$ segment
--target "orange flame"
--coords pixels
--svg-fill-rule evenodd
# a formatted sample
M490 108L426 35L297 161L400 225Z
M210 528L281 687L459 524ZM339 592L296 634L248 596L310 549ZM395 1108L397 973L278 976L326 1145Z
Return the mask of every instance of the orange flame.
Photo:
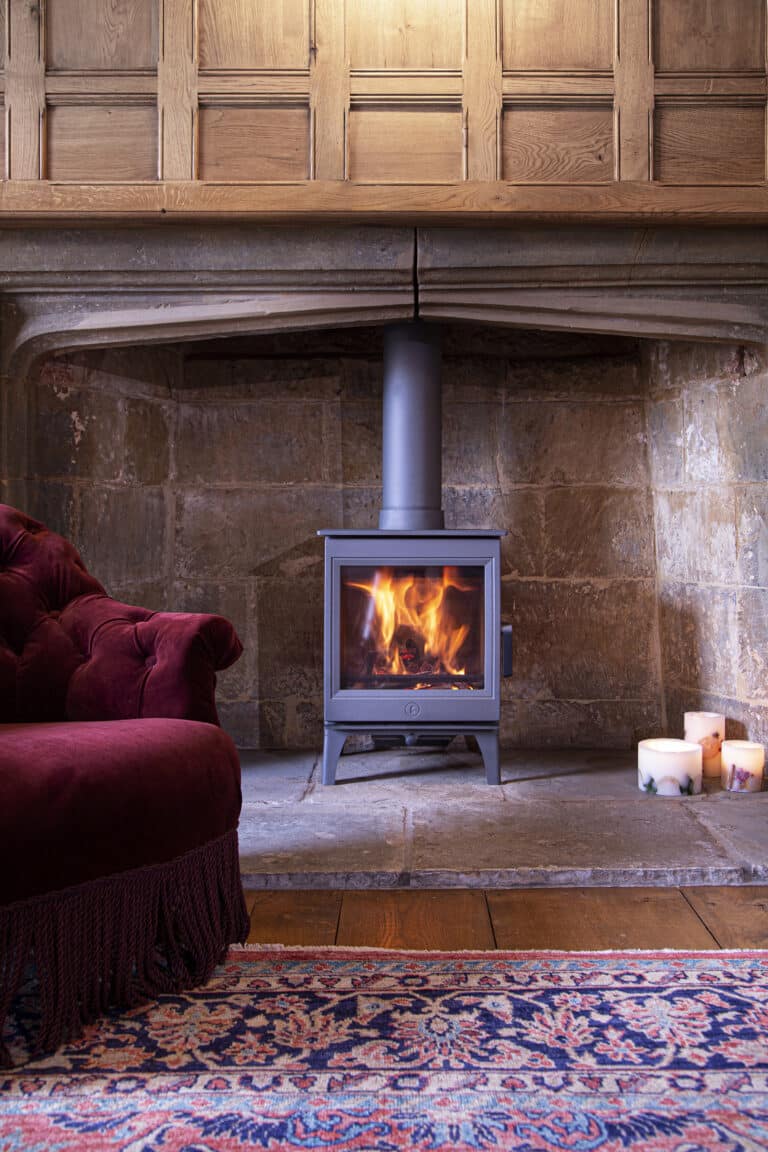
M391 568L378 568L371 583L350 582L348 586L364 590L371 599L365 634L372 640L378 655L376 672L380 674L401 674L422 672L443 673L459 676L465 675L465 669L457 664L457 656L469 632L468 625L456 626L446 605L446 594L449 588L467 592L476 590L462 581L457 568L445 567L442 577L418 577L410 572L398 577Z

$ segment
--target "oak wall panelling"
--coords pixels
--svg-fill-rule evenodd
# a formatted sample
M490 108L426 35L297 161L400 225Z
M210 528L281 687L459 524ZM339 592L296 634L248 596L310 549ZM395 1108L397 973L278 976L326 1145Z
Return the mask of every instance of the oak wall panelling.
M503 34L502 60L505 71L561 71L566 70L609 71L613 68L614 50L614 0L501 0L501 15ZM630 4L634 0L622 0Z
M264 106L220 105L201 104L199 115L199 157L198 174L201 180L232 181L291 181L308 179L310 163L310 116L308 107L294 104Z
M157 179L157 111L154 104L54 104L47 109L47 147L46 172L50 179L84 182L143 181Z
M238 70L292 68L306 68L309 64L310 42L310 0L198 0L198 47L200 68Z
M708 97L685 101L672 98L668 102L657 99L654 120L654 178L663 182L678 184L741 184L765 181L765 100L736 98L728 102Z
M672 72L740 72L753 70L765 73L765 0L657 0L653 0L653 58L657 73Z
M463 175L463 141L461 108L457 104L424 106L417 108L385 104L380 106L365 104L351 107L348 122L348 178L353 181L380 183L443 183L460 181Z
M502 174L504 179L516 182L545 183L593 183L610 182L614 179L613 105L611 100L597 99L581 102L576 97L565 100L535 103L517 102L505 104L502 126Z
M3 103L5 185L0 186L0 211L25 203L19 180L87 183L92 204L101 185L196 182L218 188L242 184L262 204L268 184L292 185L291 202L321 204L343 214L343 204L374 203L368 192L357 198L344 186L383 187L378 216L407 203L455 204L473 213L486 201L494 213L523 200L511 194L512 186L595 190L591 203L609 205L608 186L647 184L647 199L626 188L622 203L661 204L660 188L680 189L678 204L693 203L684 189L713 188L713 207L726 212L734 188L768 187L766 180L766 0L35 0L0 0L0 99ZM430 202L406 189L454 188L450 196L435 192Z
M158 0L48 0L45 6L45 54L47 70L136 70L156 68L158 49Z
M463 55L463 31L466 0L346 0L346 30L349 62L351 69L412 69L417 70L460 69Z

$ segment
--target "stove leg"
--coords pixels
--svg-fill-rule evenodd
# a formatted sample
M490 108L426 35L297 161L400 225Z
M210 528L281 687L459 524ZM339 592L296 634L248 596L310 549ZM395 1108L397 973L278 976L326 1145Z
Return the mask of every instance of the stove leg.
M498 732L476 732L475 735L485 766L487 783L497 785L501 783L500 774Z
M324 732L323 758L322 769L322 784L332 786L335 782L336 769L346 738L346 733L330 727L325 727Z

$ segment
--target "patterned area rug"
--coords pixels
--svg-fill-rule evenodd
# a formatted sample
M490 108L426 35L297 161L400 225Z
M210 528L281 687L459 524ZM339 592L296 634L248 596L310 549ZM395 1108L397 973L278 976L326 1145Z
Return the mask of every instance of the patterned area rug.
M42 1150L162 1150L168 1152L234 1152L241 1149L390 1150L556 1149L570 1152L743 1150L768 1149L768 952L642 953L414 953L337 949L305 950L235 949L205 989L160 1001L98 1023L77 1043L0 1076L0 1148L6 1152ZM21 1032L13 1040L18 1059L23 1039Z

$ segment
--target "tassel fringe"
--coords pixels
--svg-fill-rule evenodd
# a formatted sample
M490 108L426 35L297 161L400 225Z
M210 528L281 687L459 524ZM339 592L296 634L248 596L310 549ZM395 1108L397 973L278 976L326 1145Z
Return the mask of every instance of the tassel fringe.
M237 830L233 830L222 837L169 862L93 881L0 908L0 1067L11 1067L11 1056L1 1034L21 986L33 964L39 997L40 1025L32 1043L32 1058L82 1034L82 1028L112 1007L128 1008L162 993L176 992L205 983L232 943L245 941L248 933L248 918L240 880Z

